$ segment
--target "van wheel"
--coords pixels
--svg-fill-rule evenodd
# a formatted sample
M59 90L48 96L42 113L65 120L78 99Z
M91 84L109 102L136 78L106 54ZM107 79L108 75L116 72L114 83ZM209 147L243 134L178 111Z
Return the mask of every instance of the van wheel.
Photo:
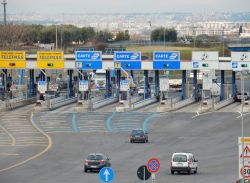
M88 169L84 169L84 172L87 173L88 171Z
M175 172L171 170L171 174L173 175L174 173Z
M191 170L188 170L187 174L188 173L189 176L191 174Z
M194 174L198 173L197 172L197 167L196 170L195 169Z

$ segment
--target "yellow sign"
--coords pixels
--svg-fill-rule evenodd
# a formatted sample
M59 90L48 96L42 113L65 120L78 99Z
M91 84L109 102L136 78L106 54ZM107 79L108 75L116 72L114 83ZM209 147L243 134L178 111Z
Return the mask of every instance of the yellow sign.
M46 52L42 51L44 52L37 52L37 61L64 61L64 56L63 52L55 52L57 51Z
M0 51L0 68L25 68L26 66L26 59L25 52L23 51Z
M246 137L242 138L241 136L240 141L241 142L248 142L249 144L250 140L250 137Z
M63 52L59 52L53 51L51 52L37 52L37 68L52 69L57 69L64 68L64 56Z

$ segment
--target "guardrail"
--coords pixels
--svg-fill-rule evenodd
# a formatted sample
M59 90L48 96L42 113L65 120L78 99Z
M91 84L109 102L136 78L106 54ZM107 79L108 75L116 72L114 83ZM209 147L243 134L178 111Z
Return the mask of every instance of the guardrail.
M217 110L218 110L234 102L234 99L233 98L229 98L227 99L222 101L216 104L215 103L214 109Z
M52 99L50 100L48 106L49 104L49 109L52 110L57 108L60 107L70 104L71 104L77 101L77 97L67 98L68 99L61 97L63 98L59 97L58 98Z
M155 103L158 101L156 97L151 97L153 98L149 98L138 102L133 103L132 106L133 109L138 109L145 106L150 104Z
M110 97L108 98L94 102L93 103L93 109L96 109L104 106L107 105L117 102L118 102L118 98L116 97Z
M183 100L173 104L173 109L178 109L186 106L195 102L195 99L193 98L189 98L184 100Z
M139 96L135 97L132 97L131 100L131 104L135 103L142 100L143 98L143 96Z
M25 97L21 98L23 97L21 97L13 99L7 100L5 102L5 108L8 109L13 109L24 106L25 105L26 105L30 104L35 103L37 98L35 97L27 98L27 96Z
M105 98L105 96L103 95L99 96L98 96L91 99L92 102L97 102L101 100L104 100Z
M177 96L179 97L169 98L167 99L165 103L166 104L170 106L174 106L172 105L179 102L183 99L182 98L181 96Z

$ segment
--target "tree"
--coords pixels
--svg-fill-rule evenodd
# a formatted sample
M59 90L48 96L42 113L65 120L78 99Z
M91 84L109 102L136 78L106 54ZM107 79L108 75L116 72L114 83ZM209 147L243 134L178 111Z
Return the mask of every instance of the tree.
M97 44L99 42L108 42L112 40L112 34L110 32L106 31L99 31L96 35L96 40Z
M151 41L159 41L176 42L177 38L177 33L175 29L168 29L161 27L160 28L154 29L151 33Z

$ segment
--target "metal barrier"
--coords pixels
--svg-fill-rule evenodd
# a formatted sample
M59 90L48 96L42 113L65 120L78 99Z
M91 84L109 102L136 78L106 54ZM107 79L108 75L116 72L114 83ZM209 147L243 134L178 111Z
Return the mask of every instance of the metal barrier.
M195 102L195 99L193 98L190 98L183 100L173 104L173 109L178 109L186 106L191 104Z
M24 105L28 105L36 102L36 97L27 98L27 96L25 97L21 98L23 97L21 97L13 99L7 100L5 102L5 108L8 109L13 109L24 106Z
M95 102L101 101L99 100L104 100L105 98L105 96L104 95L100 95L100 96L95 97L90 100L94 103Z
M133 109L137 109L153 103L156 103L158 101L156 97L151 97L153 98L149 98L138 102L133 103L132 106Z
M93 103L93 109L96 109L104 106L107 105L118 102L118 98L116 97L110 97L108 98L94 102Z
M166 105L173 106L173 104L180 102L182 99L182 97L180 96L173 98L168 98L165 102Z
M52 99L49 101L49 109L52 110L57 108L60 107L70 104L75 103L77 101L77 97L67 98L67 99L59 97L58 98Z
M142 100L143 98L143 96L139 96L135 97L132 97L131 100L131 104L135 103Z
M216 104L215 103L214 109L217 110L218 110L234 102L234 99L233 98L229 98L227 99L222 101Z

